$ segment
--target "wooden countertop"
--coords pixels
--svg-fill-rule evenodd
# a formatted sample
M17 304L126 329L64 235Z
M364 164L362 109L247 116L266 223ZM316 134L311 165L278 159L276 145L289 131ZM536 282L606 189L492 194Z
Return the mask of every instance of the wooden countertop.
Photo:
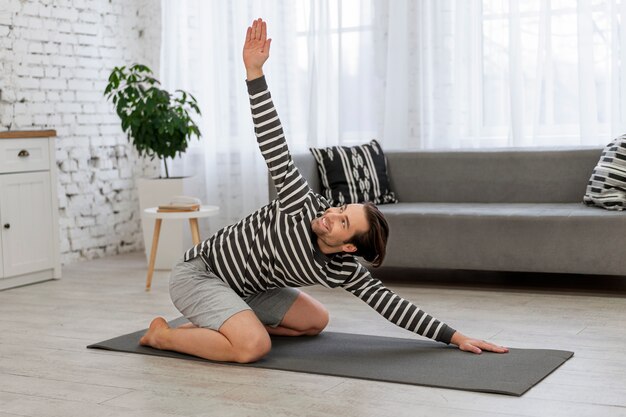
M56 136L56 130L26 130L24 131L8 131L0 132L0 139L30 138L35 138L52 137Z

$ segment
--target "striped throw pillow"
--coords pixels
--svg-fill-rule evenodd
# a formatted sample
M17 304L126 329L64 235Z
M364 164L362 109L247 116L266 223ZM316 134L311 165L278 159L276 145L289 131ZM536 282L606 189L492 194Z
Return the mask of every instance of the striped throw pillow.
M590 178L583 201L587 205L600 207L611 210L624 210L626 207L626 134L617 138L605 147L598 163L594 169Z
M379 144L375 139L371 143L352 147L338 146L323 148L309 148L316 160L322 186L322 193L332 206L340 206L344 204L370 202L378 205L398 202L393 191L391 191L387 174L386 158Z

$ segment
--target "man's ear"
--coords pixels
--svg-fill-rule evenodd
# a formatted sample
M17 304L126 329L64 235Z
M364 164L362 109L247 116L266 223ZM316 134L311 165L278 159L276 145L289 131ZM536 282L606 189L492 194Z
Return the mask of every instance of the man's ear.
M342 250L343 252L352 253L356 251L357 251L357 247L353 244L351 243L347 243L342 246Z

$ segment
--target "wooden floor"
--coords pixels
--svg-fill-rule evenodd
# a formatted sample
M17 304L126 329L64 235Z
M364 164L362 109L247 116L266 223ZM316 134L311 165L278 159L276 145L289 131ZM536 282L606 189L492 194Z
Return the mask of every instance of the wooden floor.
M158 416L427 416L626 416L626 292L614 288L594 290L575 288L564 282L554 285L524 287L518 282L510 288L502 277L494 284L473 284L468 278L444 284L429 280L416 285L400 284L391 285L397 292L466 334L514 347L575 350L575 357L520 398L305 374L238 367L86 349L85 345L144 328L156 314L170 319L180 316L168 299L166 271L156 271L151 293L144 292L146 262L142 254L135 253L69 265L63 269L64 279L0 292L0 416L67 417ZM306 289L327 305L332 314L329 330L407 337L412 335L386 322L362 302L342 290Z

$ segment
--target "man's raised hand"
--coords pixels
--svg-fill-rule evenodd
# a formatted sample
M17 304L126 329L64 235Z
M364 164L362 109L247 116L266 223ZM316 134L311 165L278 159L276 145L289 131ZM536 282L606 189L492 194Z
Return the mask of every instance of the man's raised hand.
M252 25L248 27L243 50L243 59L247 74L247 79L250 80L261 77L263 74L262 68L269 55L271 39L267 39L267 32L266 23L260 18L253 21Z

